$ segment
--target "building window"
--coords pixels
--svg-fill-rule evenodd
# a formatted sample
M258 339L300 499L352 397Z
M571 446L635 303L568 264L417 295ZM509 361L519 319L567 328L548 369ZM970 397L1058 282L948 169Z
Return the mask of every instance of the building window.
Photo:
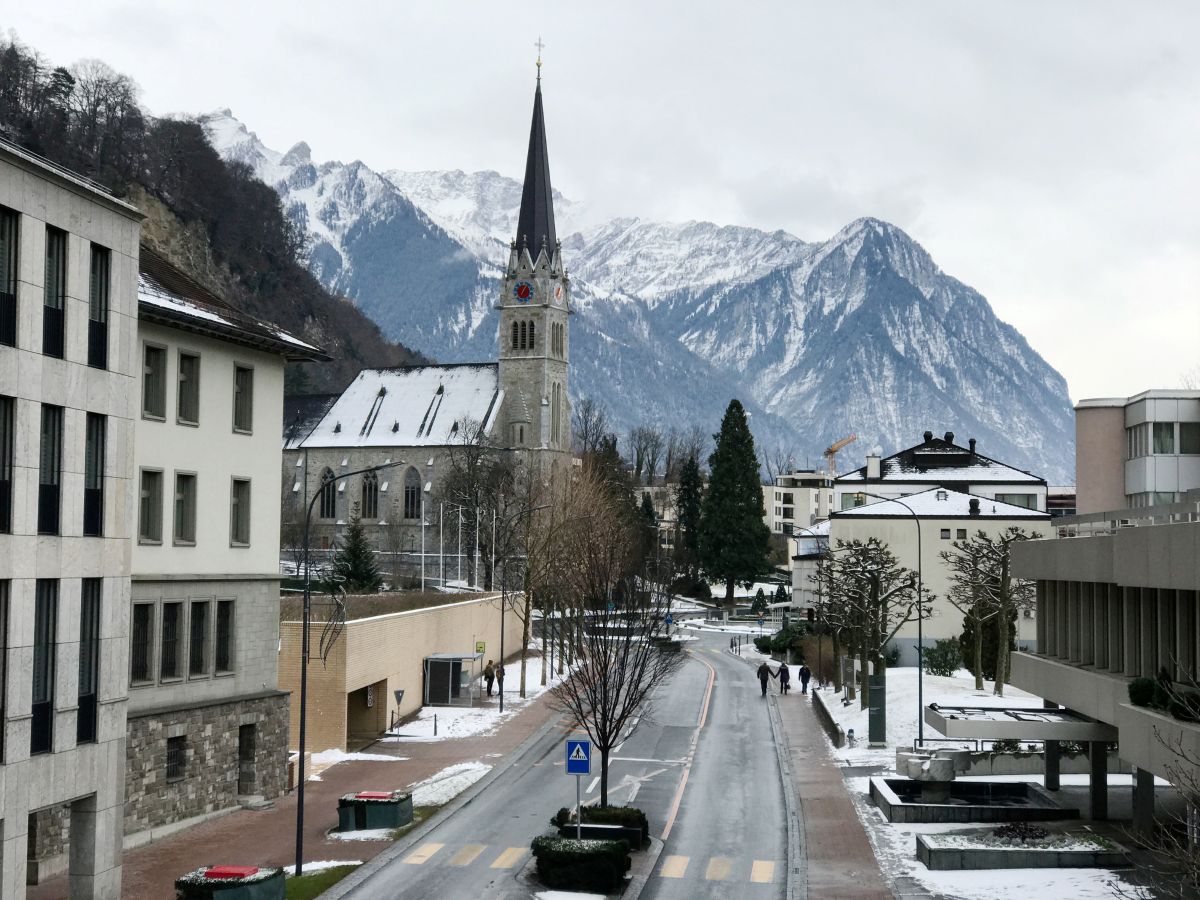
M164 348L147 344L144 348L142 413L145 418L165 419L166 411L166 375L167 353Z
M182 676L181 656L182 616L182 602L165 602L162 606L162 617L159 676L161 680L177 679Z
M193 601L190 606L189 638L190 636L189 676L202 676L208 673L209 628L209 601Z
M182 424L197 425L199 421L200 356L180 351L178 359L178 377L177 420Z
M104 478L106 443L106 416L94 413L87 413L85 428L85 457L83 517L83 535L96 537L103 535L104 501Z
M51 752L53 745L53 702L55 689L57 604L58 600L58 581L53 579L37 579L36 584L32 665L31 754Z
M1200 422L1180 422L1179 427L1179 453L1190 455L1200 454Z
M405 472L403 498L403 519L418 519L420 515L420 508L421 480L418 471L414 468L410 468Z
M945 540L949 540L951 537L951 529L945 528L940 530L940 539Z
M519 332L518 322L513 321L511 330L512 332L511 339L512 349L519 349L519 342L518 338Z
M171 782L177 782L184 778L186 762L186 736L181 736L167 737L166 748L166 781Z
M997 493L995 496L995 501L1030 509L1037 510L1037 495L1028 493L1014 494Z
M184 545L194 545L196 538L197 491L197 476L193 473L175 472L173 543Z
M62 406L42 405L41 410L41 428L39 464L38 533L52 535L60 533L61 480L64 412Z
M139 543L161 543L162 535L162 471L142 469L140 479L139 526Z
M1175 450L1174 432L1175 422L1153 422L1152 438L1154 454L1174 454Z
M13 467L15 447L15 398L0 395L0 533L12 533L13 484Z
M232 482L230 516L230 542L236 546L246 546L250 545L251 485L250 480L234 478Z
M233 429L238 432L251 433L253 424L253 369L245 366L235 366L234 373L234 406Z
M219 600L217 604L215 630L215 668L217 673L225 673L233 671L234 630L234 600Z
M361 517L369 519L378 519L378 507L379 487L377 473L369 472L363 476L361 490Z
M322 474L321 481L321 491L319 516L323 519L336 519L336 478L331 469L326 468Z
M144 684L152 681L152 660L154 605L149 603L137 603L132 606L131 624L130 661L130 684Z
M65 304L67 281L67 233L47 225L44 286L43 331L43 355L63 359L65 342Z
M77 729L76 744L95 743L97 734L98 688L100 637L100 608L102 592L102 580L98 578L86 578L82 580L80 615Z
M536 321L529 321L528 344L528 349L535 349Z
M18 214L12 210L0 206L0 344L16 347L17 334L18 233Z
M967 539L967 529L956 529L956 539L961 540Z
M108 322L109 316L111 259L109 250L92 243L91 247L89 295L88 346L88 366L103 369L107 368L108 344Z

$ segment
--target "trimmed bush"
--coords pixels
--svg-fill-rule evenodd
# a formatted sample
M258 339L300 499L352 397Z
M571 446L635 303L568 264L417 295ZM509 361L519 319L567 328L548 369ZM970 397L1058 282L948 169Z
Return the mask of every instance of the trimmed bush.
M1132 680L1128 686L1128 694L1132 704L1139 707L1147 707L1152 704L1154 696L1156 683L1152 678L1140 677Z
M540 879L546 886L555 889L589 891L604 893L612 893L620 889L626 872L630 867L628 842L624 840L586 840L578 841L564 838L541 836L533 840L531 848L537 864L537 872Z
M961 664L961 655L959 643L956 639L938 639L935 645L924 649L923 654L924 669L927 673L935 676L952 677Z
M1000 739L992 742L991 747L992 752L999 753L1011 753L1020 751L1020 742L1016 739Z
M754 645L759 652L768 655L771 653L771 646L773 638L770 636L758 636L753 638Z
M583 806L583 824L611 824L639 830L641 837L641 846L649 842L649 824L646 814L636 807L622 806L597 807L593 806ZM562 807L550 821L556 827L572 824L574 820L573 811L566 807Z

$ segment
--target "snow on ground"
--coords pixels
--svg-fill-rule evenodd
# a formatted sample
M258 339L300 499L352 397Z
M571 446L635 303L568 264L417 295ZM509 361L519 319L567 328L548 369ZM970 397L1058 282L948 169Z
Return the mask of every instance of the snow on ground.
M542 891L534 894L535 900L605 900L605 895L601 895L589 893L554 891Z
M359 841L391 841L393 829L383 828L381 829L358 829L346 832L332 831L327 832L326 836L328 840L348 842Z
M327 768L328 766L347 761L402 761L408 758L393 755L377 754L358 752L347 752L336 749L330 749L311 754L310 763L315 767Z
M733 634L745 634L762 635L773 634L779 629L769 624L763 626L740 624L727 624L717 621L712 622L692 620L679 623L678 627L703 631L722 632Z
M429 778L411 785L412 801L414 806L439 806L445 804L480 779L490 771L493 766L478 762L470 762L453 765L445 768Z
M325 860L321 861L304 862L302 874L306 875L315 872L327 869L345 866L353 866L362 865L362 860ZM283 867L285 874L290 877L294 875L295 871L295 866L292 865Z
M431 742L493 733L502 722L514 716L560 680L562 676L550 674L546 686L540 684L543 661L541 657L527 659L526 684L527 697L523 699L519 696L520 663L515 661L506 666L505 708L502 715L499 711L497 696L481 698L475 707L423 707L412 720L404 722L382 739L385 743L406 742ZM435 715L437 719L437 736L433 733Z

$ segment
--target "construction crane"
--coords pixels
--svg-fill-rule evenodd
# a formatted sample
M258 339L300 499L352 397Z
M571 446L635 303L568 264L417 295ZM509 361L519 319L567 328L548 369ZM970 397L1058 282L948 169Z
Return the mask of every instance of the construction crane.
M827 462L827 468L830 479L836 478L836 455L838 451L853 442L857 440L857 434L852 434L837 441L836 441L825 450L823 454Z

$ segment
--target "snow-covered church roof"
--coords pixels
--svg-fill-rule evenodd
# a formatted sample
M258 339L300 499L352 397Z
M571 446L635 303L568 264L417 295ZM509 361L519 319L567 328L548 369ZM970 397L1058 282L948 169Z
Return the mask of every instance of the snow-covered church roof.
M904 497L899 500L878 500L865 505L831 513L831 519L856 518L912 518L913 513L920 518L938 519L951 518L1048 520L1050 514L1036 510L962 492L940 488L931 489ZM977 500L977 512L972 514L971 502Z
M497 363L481 363L364 369L333 403L298 446L307 448L338 447L438 446L453 443L466 423L481 423L486 433L493 427L503 399Z
M987 482L1045 484L1044 478L991 459L976 451L975 439L969 440L969 448L954 444L954 434L948 431L942 439L926 431L923 442L880 460L880 478L868 478L866 465L836 478L836 483L925 482L941 484L956 483L966 484Z

